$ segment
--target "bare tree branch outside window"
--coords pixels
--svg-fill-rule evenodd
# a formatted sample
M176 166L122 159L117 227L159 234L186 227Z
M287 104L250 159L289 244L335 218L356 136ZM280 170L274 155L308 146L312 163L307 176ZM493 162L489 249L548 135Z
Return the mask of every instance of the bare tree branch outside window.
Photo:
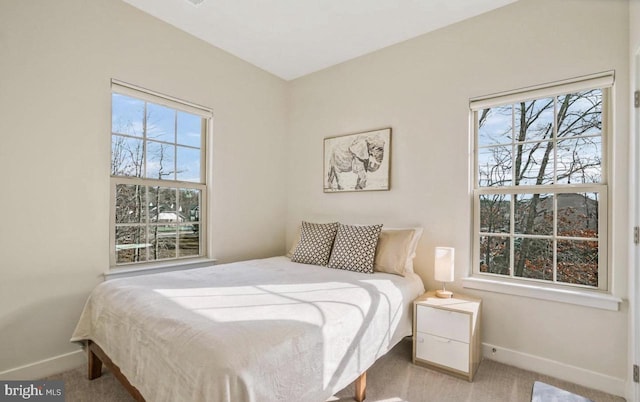
M480 222L479 250L480 272L509 276L598 287L599 223L600 191L582 191L603 182L602 142L603 108L603 89L596 89L552 97L524 101L477 111L477 181Z

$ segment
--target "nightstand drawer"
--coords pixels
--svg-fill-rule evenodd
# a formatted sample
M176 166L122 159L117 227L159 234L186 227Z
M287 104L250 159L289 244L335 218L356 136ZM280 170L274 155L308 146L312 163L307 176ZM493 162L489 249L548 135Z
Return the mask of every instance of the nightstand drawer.
M469 372L469 344L456 341L419 332L416 336L416 358L448 367L464 372Z
M417 305L417 331L466 343L469 343L470 335L470 315L464 313Z

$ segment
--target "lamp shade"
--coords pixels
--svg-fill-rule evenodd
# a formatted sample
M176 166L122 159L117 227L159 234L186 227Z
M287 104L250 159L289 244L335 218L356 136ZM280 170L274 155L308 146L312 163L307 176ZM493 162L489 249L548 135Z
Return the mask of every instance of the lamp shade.
M455 249L450 247L435 247L435 262L434 277L436 281L445 282L454 282L454 253Z

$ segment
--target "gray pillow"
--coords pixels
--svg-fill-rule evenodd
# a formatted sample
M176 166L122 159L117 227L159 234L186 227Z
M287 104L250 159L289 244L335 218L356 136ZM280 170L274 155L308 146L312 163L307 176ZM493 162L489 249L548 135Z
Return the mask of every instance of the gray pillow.
M296 248L291 257L291 261L301 263L326 266L328 262L338 228L338 222L323 224L310 223L303 221L300 230L300 240Z
M373 273L375 254L379 236L383 225L382 224L376 225L364 226L346 225L340 224L338 230L329 262L328 267L366 273Z

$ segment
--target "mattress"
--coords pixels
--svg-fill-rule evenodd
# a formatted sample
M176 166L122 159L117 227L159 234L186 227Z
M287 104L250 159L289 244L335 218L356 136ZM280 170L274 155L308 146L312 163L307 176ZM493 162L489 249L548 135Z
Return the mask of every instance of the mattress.
M410 273L404 277L385 273L365 274L291 262L287 257L274 257L189 270L110 280L100 284L90 295L71 340L75 342L91 340L99 345L148 401L323 401L352 382L405 336L411 335L412 301L424 292L423 283L417 275Z

